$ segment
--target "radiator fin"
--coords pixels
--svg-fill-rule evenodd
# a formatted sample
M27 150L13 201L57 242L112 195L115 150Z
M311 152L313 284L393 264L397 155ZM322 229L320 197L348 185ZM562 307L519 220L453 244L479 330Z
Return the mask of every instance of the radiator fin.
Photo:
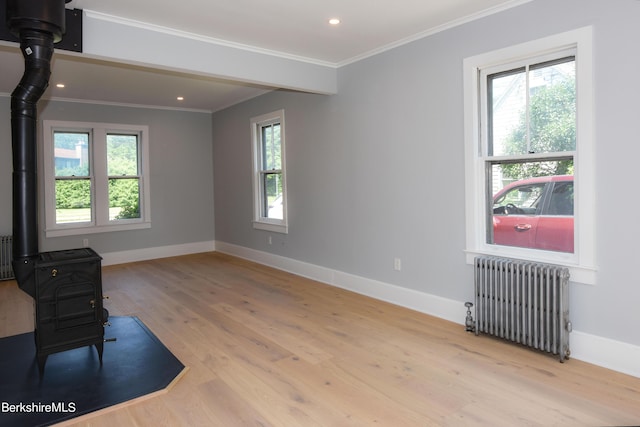
M6 280L13 279L14 275L11 262L12 262L12 243L13 241L12 236L0 236L0 280Z
M559 356L561 362L570 355L569 342L569 333L571 329L569 318L569 300L568 295L569 273L568 268L554 265L499 257L480 256L475 258L475 313L476 317L475 332L488 334Z

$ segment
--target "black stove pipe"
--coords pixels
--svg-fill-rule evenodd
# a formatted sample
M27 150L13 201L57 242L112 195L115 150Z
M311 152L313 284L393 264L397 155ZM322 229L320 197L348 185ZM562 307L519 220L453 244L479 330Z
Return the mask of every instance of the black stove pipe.
M54 43L60 41L65 30L65 4L67 0L7 0L7 24L11 32L20 39L20 46L25 62L25 69L22 79L11 95L11 117L13 164L13 267L19 287L35 299L35 262L39 255L37 209L37 103L48 86L51 70L51 60L54 49Z

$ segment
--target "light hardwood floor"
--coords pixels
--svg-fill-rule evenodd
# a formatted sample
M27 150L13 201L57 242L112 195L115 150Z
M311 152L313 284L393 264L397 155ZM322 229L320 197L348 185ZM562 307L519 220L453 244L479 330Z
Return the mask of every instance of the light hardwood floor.
M112 315L137 315L190 370L167 393L69 424L75 426L273 426L296 427L319 426L401 426L464 425L518 426L522 425L563 426L640 425L640 379L631 377L572 359L561 365L556 358L492 338L467 334L462 326L219 253L208 253L107 267L103 269L104 292L111 298L105 303ZM17 289L15 282L0 282L0 336L32 331L33 326L31 298Z

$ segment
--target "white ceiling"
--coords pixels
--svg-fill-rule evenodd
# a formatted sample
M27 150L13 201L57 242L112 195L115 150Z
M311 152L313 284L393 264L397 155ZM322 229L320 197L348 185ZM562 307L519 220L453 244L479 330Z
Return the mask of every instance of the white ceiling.
M522 3L529 0L272 0L184 0L178 2L160 2L156 0L73 0L66 6L111 16L135 26L153 25L195 35L212 43L229 44L302 61L338 67L451 26ZM87 58L58 51L54 58L51 85L44 97L214 111L274 89L192 74L166 71ZM22 75L23 61L15 43L0 43L0 93L11 93ZM335 16L342 21L338 26L330 26L327 21ZM59 80L67 85L63 90L54 87ZM177 104L176 95L184 96L185 100Z

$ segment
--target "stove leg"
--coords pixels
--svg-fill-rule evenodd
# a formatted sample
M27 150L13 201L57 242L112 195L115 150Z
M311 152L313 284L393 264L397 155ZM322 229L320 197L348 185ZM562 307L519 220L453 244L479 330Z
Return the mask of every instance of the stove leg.
M48 355L37 354L37 361L40 375L42 376L44 372L44 369L45 365Z
M103 360L103 356L104 342L102 341L100 342L95 344L95 346L99 356L100 365L102 366Z

